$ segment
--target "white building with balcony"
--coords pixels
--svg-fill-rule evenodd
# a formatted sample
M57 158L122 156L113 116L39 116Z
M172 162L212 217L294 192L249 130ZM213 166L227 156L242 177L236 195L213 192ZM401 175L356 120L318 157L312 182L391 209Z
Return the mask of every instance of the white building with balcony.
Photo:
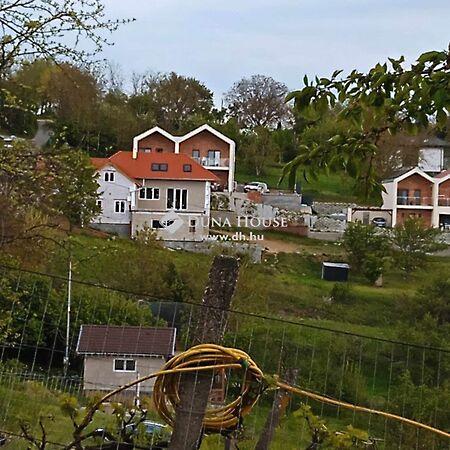
M149 153L170 153L183 154L188 156L209 170L218 178L218 182L212 187L229 192L233 192L235 183L234 177L235 171L235 142L231 139L209 125L205 124L182 136L176 136L171 134L158 126L152 128L140 134L133 139L133 157L135 160L140 152Z
M402 223L409 217L417 217L422 219L426 225L450 230L450 171L444 171L433 177L417 167L410 169L406 169L389 179L383 181L384 192L382 193L383 201L382 209L392 210L392 227Z

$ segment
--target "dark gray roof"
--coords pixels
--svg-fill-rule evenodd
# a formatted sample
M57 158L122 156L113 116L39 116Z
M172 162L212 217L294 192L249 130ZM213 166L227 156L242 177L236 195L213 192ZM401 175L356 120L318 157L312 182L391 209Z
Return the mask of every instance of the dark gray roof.
M436 137L431 137L424 140L423 142L423 146L426 147L450 147L450 143L447 141L441 138L434 136Z
M415 167L405 167L392 172L392 173L389 177L382 180L384 182L388 182L392 181L398 177L408 172L414 168Z
M159 355L167 357L173 355L176 335L176 329L169 327L152 327L130 326L98 325L82 325L80 331L77 347L77 354L128 355Z

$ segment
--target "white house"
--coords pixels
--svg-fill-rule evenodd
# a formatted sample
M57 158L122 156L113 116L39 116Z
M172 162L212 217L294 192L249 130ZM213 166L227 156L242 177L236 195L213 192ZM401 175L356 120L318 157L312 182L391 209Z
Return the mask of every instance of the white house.
M164 152L140 152L135 158L132 152L119 151L109 158L92 158L92 162L98 173L101 214L90 224L95 228L124 235L134 236L140 231L146 228L154 229L159 239L178 241L203 241L209 234L211 184L220 180L211 172L187 155Z

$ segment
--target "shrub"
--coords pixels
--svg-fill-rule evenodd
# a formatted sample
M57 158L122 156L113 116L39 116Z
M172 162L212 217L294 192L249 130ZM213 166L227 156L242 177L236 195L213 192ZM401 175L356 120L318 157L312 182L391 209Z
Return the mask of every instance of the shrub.
M348 283L335 283L332 288L330 293L330 297L337 303L349 304L353 302L356 298L352 288Z

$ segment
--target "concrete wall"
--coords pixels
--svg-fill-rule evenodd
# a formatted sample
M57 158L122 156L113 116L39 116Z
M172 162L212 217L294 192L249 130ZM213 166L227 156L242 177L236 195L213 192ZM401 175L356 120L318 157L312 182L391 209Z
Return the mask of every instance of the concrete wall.
M99 187L97 191L99 194L99 199L102 203L102 211L100 215L92 221L95 223L110 224L129 224L131 220L130 206L131 198L130 190L131 192L134 188L134 182L118 171L112 166L106 166L98 172L99 175L97 180ZM126 202L125 213L115 213L115 200L123 200ZM115 175L114 182L106 182L104 179L105 172L114 172Z
M188 212L205 212L205 207L208 195L209 195L205 188L206 182L202 181L187 181L165 180L145 180L144 187L155 187L160 189L160 196L159 200L146 200L140 199L137 195L136 204L136 209L139 211L144 210L148 211L163 212L167 212L167 190L171 188L188 189Z
M109 356L86 356L84 360L84 390L92 390L96 391L109 390L123 385L134 380L139 376L152 373L160 370L165 363L165 359L161 357L140 357L126 356L127 359L132 359L136 360L136 372L114 372L113 367L114 358L122 358L119 356L115 357ZM151 392L155 381L155 378L142 383L140 388L142 392ZM129 389L135 392L136 387Z
M165 247L174 249L206 254L215 254L220 253L238 255L242 254L248 256L253 263L260 263L262 259L263 248L259 245L228 241L206 241L202 242L176 241L166 240L162 243Z
M132 212L132 222L131 233L134 237L137 232L146 227L152 228L152 221L166 219L168 218L167 214L170 214L169 219L177 222L166 228L154 228L157 234L159 239L168 239L178 241L182 240L195 241L200 241L206 238L209 232L210 188L210 183L202 181L182 181L160 180L146 180L144 186L149 187L159 188L161 197L157 200L146 200L137 198L136 203L136 210ZM172 211L167 209L167 197L169 188L188 189L187 205L187 209ZM193 221L195 221L195 227L191 226Z
M131 233L131 223L124 224L104 223L91 223L89 226L92 228L109 233L116 234L120 236L126 237L130 237Z
M209 213L197 213L193 212L187 213L177 211L172 219L172 214L168 216L169 212L132 211L132 225L131 234L135 237L137 233L147 227L152 228L152 220L173 220L173 224L165 228L154 228L158 239L178 241L201 241L207 238L209 231ZM195 227L190 226L195 220Z

